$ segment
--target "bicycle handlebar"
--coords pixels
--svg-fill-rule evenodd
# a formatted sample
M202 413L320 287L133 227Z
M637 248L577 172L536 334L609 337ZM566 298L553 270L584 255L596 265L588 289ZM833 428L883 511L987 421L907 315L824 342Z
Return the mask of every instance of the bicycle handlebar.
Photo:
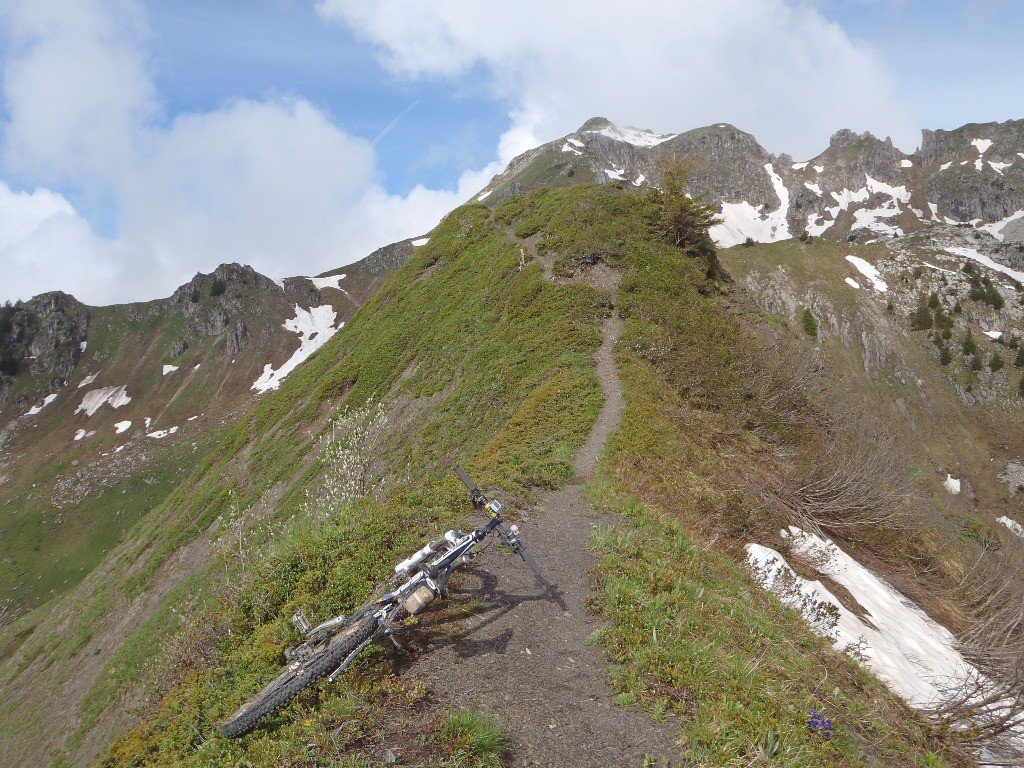
M497 528L503 541L513 553L519 555L538 578L542 576L537 563L527 551L517 535L517 529L509 525L501 516L499 510L494 510L490 522L478 531L489 532ZM479 509L486 508L489 502L486 496L459 466L455 466L453 470L470 492L474 507Z
M470 492L474 507L478 508L482 508L486 506L488 501L485 495L459 466L455 466L454 471L461 481L467 488Z

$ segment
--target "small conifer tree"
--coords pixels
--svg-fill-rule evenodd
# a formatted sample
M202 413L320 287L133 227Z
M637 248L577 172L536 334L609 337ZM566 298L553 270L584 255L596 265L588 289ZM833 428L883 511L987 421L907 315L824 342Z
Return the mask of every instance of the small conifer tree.
M818 335L818 326L815 317L809 308L804 308L802 315L802 324L805 332L809 337L817 339Z
M962 350L964 355L973 355L977 350L977 346L975 342L970 328L968 328L962 342Z

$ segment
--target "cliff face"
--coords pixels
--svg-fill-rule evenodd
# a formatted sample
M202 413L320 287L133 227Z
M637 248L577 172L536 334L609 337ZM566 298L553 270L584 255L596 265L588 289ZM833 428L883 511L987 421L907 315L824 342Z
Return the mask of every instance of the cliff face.
M0 355L4 359L0 369L0 405L12 394L14 376L24 372L40 379L52 390L64 385L76 366L83 352L90 321L89 309L72 297L62 292L50 292L4 308L0 332Z

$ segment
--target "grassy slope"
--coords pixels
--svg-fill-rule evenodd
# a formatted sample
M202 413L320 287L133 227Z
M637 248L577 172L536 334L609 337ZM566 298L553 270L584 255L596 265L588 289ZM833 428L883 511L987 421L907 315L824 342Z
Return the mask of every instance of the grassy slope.
M757 520L730 487L744 461L765 461L765 433L782 442L806 437L746 397L755 344L727 314L693 262L648 236L646 203L609 187L540 191L506 203L489 226L485 208L473 205L452 213L426 246L341 335L277 394L265 400L224 444L205 472L219 470L246 467L248 483L237 481L236 493L250 503L273 483L300 472L292 454L304 445L297 435L343 398L351 405L377 397L431 398L432 408L418 413L386 452L393 466L410 462L412 477L392 489L387 504L368 502L322 526L299 524L273 543L221 613L222 633L213 658L173 688L145 722L114 743L104 765L203 765L300 759L310 765L349 761L394 717L425 695L415 681L390 675L391 653L375 649L334 687L308 694L266 728L236 743L213 738L216 723L273 673L292 631L286 619L299 604L316 614L354 604L400 553L465 510L457 488L444 477L454 459L516 498L534 484L556 485L569 475L569 459L593 420L599 397L590 367L603 301L587 288L546 284L536 263L518 273L518 251L500 230L510 222L521 235L543 231L542 245L568 270L576 257L596 253L626 271L618 302L630 325L620 349L628 412L606 458L604 479L591 489L596 501L629 514L633 526L607 533L597 542L605 557L596 605L614 621L601 637L621 667L616 679L624 701L645 700L657 717L675 712L690 756L702 765L749 765L776 734L790 765L910 765L928 746L963 764L963 758L856 665L840 657L750 583L738 562L737 543L708 541L718 522L724 530L772 528L779 521ZM837 719L837 738L827 743L805 726L812 705ZM279 514L289 517L317 477L313 467L283 497ZM453 759L428 732L419 741L432 765Z
M290 520L314 488L320 469L313 451L326 417L340 403L353 406L391 393L389 401L430 405L404 413L402 433L385 449L390 463L417 483L415 495L396 488L394 506L370 508L344 536L369 538L365 549L338 571L341 592L326 592L348 605L410 543L408 527L417 541L465 511L459 493L439 480L460 460L484 478L518 494L529 494L529 486L556 484L570 475L570 460L601 404L589 356L600 340L595 324L606 309L598 293L582 286L552 286L543 280L539 264L518 272L518 251L500 229L484 224L489 209L472 206L449 217L426 246L327 347L245 417L199 465L192 478L140 524L99 576L61 606L60 617L67 622L63 638L46 626L29 639L11 661L9 690L18 691L4 707L5 740L32 741L49 723L39 690L28 691L28 676L44 667L73 666L75 654L91 654L100 636L119 620L121 608L148 599L150 589L164 590L169 572L178 567L176 552L199 544L216 519L266 500L276 520ZM129 682L153 671L145 669L167 631L170 604L115 649L78 708L80 730L64 752L71 763L82 759L74 753L90 726L109 727L110 703ZM169 597L191 605L212 591L205 577L178 586ZM308 584L280 584L278 594L320 594L323 584L307 572ZM61 680L59 670L45 685L55 696ZM217 718L230 701L219 694L214 703ZM265 659L262 668L246 670L251 680L273 666ZM242 694L235 684L228 682L220 693ZM266 616L239 619L264 624Z

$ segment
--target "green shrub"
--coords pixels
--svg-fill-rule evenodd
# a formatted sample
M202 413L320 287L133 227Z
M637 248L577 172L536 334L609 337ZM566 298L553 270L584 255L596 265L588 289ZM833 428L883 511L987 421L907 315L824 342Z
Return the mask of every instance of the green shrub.
M227 284L225 280L221 278L215 278L210 287L210 297L216 297L222 295L226 292Z
M989 368L994 372L999 370L1003 368L1004 363L1001 357L997 352L992 357L989 362Z
M923 297L919 302L918 306L911 314L909 318L910 322L910 326L912 330L924 330L931 329L934 323L932 313Z
M973 338L973 336L970 328L968 328L962 342L962 351L964 355L973 355L977 350L977 345Z
M809 337L817 339L818 335L818 326L815 318L812 312L809 308L804 308L802 315L802 325L805 332Z

